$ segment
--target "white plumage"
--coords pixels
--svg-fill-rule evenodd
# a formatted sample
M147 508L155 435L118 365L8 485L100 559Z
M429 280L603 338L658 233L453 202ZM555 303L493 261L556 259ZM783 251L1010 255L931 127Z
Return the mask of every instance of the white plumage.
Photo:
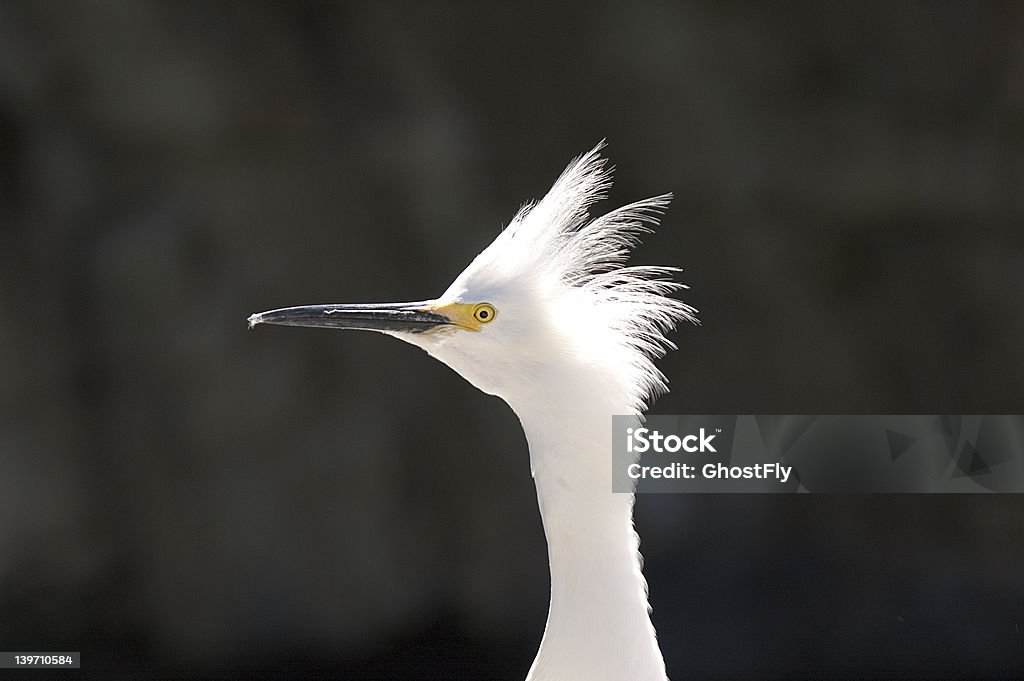
M421 347L485 392L502 397L518 415L529 441L531 463L548 546L551 580L551 604L541 646L527 681L609 681L665 679L665 667L649 616L647 593L632 519L633 495L611 492L611 415L642 415L652 397L667 389L665 378L652 361L674 347L664 334L682 320L696 323L695 309L667 295L683 287L670 279L674 267L624 267L630 249L653 224L671 197L664 195L633 203L591 220L588 212L611 186L611 175L599 153L604 143L572 162L540 203L524 205L509 225L436 300L413 304L310 306L272 311L251 316L250 322L378 330Z
M696 309L666 295L685 286L670 279L677 267L623 267L631 249L654 224L672 197L667 194L632 203L590 221L589 208L605 196L612 183L606 160L599 155L604 142L571 163L540 202L523 206L506 229L462 272L439 300L487 300L502 310L512 305L520 314L514 321L516 325L504 334L470 339L456 338L455 355L472 341L523 341L529 330L538 335L515 348L506 343L502 350L516 354L527 365L540 361L545 345L557 343L561 352L550 359L561 364L574 355L585 361L614 365L619 392L630 397L628 413L642 413L649 398L666 390L665 378L651 361L675 347L664 335L680 320L696 321ZM477 382L470 378L471 366L457 366L443 359L483 391L506 397L503 390L489 388L492 371ZM485 366L496 357L493 352L481 360ZM431 353L430 343L423 345Z

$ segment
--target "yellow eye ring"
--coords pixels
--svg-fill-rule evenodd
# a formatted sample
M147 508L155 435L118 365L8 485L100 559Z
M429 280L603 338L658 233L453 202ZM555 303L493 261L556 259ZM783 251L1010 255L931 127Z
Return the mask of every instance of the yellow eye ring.
M480 303L473 308L473 317L478 323L485 324L492 322L496 315L496 309L490 303Z

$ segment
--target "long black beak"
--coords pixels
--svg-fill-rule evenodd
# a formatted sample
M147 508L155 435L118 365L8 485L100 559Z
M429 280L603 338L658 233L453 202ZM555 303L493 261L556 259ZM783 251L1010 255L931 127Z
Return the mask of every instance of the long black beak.
M318 305L283 308L251 315L248 320L250 328L261 323L280 325L322 328L367 330L385 332L402 332L421 333L451 323L450 318L432 309L430 301L409 303L353 304Z

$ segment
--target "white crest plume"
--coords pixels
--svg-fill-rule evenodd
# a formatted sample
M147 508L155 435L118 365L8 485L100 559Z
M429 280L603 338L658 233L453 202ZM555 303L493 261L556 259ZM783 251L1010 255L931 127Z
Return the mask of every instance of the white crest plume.
M650 399L667 390L665 377L652 362L676 346L664 336L681 320L697 324L697 309L668 295L687 286L670 279L680 268L655 266L623 266L642 235L651 232L673 196L668 193L625 205L591 220L590 207L606 197L612 183L612 170L600 153L605 146L604 141L571 162L541 201L523 205L510 223L458 278L450 290L486 289L480 281L519 281L523 287L532 287L549 301L556 299L563 304L554 307L577 325L585 324L589 334L574 333L574 338L589 337L604 357L616 357L620 386L627 398L628 410L638 414L645 410Z

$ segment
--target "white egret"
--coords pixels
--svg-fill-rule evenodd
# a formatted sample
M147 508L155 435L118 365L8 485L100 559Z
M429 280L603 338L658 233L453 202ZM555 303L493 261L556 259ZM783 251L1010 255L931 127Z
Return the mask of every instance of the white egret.
M653 629L632 514L634 494L612 493L611 415L641 415L655 395L667 390L666 379L651 361L674 347L664 336L681 319L696 323L696 309L667 295L685 286L670 280L675 267L624 267L630 249L657 219L672 197L668 194L632 203L592 220L588 211L611 187L611 173L600 153L604 142L569 165L542 201L522 207L507 228L464 270L438 299L413 303L314 305L273 310L250 316L250 327L260 323L378 331L419 346L486 393L502 397L518 415L526 435L548 549L551 583L549 614L540 647L527 677L528 681L609 681L666 679L665 664Z

